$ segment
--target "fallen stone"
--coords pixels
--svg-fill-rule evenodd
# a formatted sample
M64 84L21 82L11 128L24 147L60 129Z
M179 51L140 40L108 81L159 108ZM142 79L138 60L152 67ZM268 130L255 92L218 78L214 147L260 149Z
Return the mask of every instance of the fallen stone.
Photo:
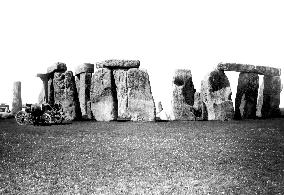
M206 108L208 115L208 120L229 120L233 118L234 114L233 104L231 100L231 90L229 81L227 77L223 71L214 70L205 76L206 77L202 80L201 87L201 97L206 106Z
M102 68L117 69L124 69L135 68L139 68L140 64L140 61L138 60L121 60L113 59L111 60L104 60L106 61L96 63L96 67L98 68Z
M15 82L14 81L13 88L13 94L12 109L11 111L12 115L18 114L16 113L22 110L22 106L21 91L21 82L19 81Z
M72 71L68 71L64 72L55 72L54 75L53 83L54 89L54 103L58 104L58 103L62 105L63 111L65 115L65 119L67 120L71 120L80 119L81 115L79 105L76 87L75 83L75 79L73 75Z
M246 119L255 118L256 116L256 112L259 83L259 78L258 74L254 73L239 73L237 92L235 100L235 118L238 119Z
M92 80L90 99L91 99L91 107L92 113L97 121L109 121L116 120L117 118L117 106L116 93L114 87L114 79L111 70L110 70L106 68L101 68L94 73Z
M94 73L94 64L86 63L82 64L84 65L77 66L75 70L75 74L76 76L82 73Z
M56 72L65 72L67 69L67 67L65 63L57 62L58 63L54 63L56 64L47 68L47 74L52 74Z
M217 65L217 69L223 71L232 71L241 72L254 73L262 75L273 76L280 76L281 74L281 70L280 68L276 68L265 66L257 66L245 64L227 63L221 63Z
M128 95L127 93L128 100L127 111L131 117L132 122L133 121L154 121L156 116L155 109L155 105L151 90L151 89L148 72L144 70L140 70L136 68L132 68L127 71L127 89Z
M192 80L191 70L179 69L175 71L173 79L173 100L172 98L173 113L176 121L177 120L195 120L194 109L193 110L194 100L194 94L196 90L195 89Z

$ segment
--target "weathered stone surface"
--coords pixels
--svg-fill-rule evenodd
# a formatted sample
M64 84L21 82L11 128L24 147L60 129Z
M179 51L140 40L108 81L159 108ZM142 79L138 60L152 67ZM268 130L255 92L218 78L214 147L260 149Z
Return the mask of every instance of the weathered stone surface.
M263 103L263 95L264 83L263 81L259 88L258 92L257 107L256 116L258 117L262 117L261 111Z
M96 67L98 68L102 68L117 69L124 69L135 68L139 68L140 64L140 61L138 60L121 60L113 59L111 60L104 60L106 61L96 63Z
M49 77L48 83L48 87L47 85L48 90L48 94L47 98L48 96L47 102L52 105L54 104L54 88L53 81L53 77L51 77L50 79Z
M257 66L245 64L227 63L221 63L217 65L217 69L219 70L226 71L234 71L241 72L254 73L263 75L274 76L280 76L281 74L281 70L280 68L276 68L265 66Z
M115 81L116 90L117 94L118 106L118 118L121 119L131 119L131 116L129 112L128 111L128 96L127 77L127 70L117 69L118 70L113 70L113 73Z
M68 69L67 68L66 64L61 62L56 62L58 63L54 63L56 64L47 68L47 74L51 74L57 72L64 72Z
M72 71L68 71L64 72L56 72L54 75L53 83L54 89L54 103L59 103L61 104L63 108L63 112L65 113L65 119L68 120L73 120L78 119L82 116L81 115L79 107L78 97L75 83L75 79L73 75Z
M19 81L15 82L14 81L13 88L13 95L12 108L11 112L13 116L14 115L19 111L22 110L22 106L21 91L21 82Z
M76 76L82 73L94 73L94 64L88 63L84 63L83 65L77 66L75 70L75 74Z
M45 97L45 92L44 88L42 88L38 97L38 104L42 104L46 102Z
M194 111L194 115L196 116L196 120L207 120L208 114L206 108L206 106L202 99L200 92L195 92L194 97L194 103L193 107Z
M234 111L233 104L231 100L231 90L229 81L227 77L223 71L213 70L215 71L213 71L206 75L201 84L201 96L204 103L205 103L208 115L208 120L228 120L232 119L234 115Z
M242 119L255 118L256 116L256 110L258 93L259 83L259 78L258 74L254 73L239 73L237 92L235 100L235 118L238 119Z
M106 68L101 68L95 72L92 79L91 92L91 109L95 119L98 121L109 121L116 120L117 118L117 104L116 93L114 87L114 79L111 70L110 70Z
M155 109L155 105L151 90L151 89L148 72L144 70L140 70L136 68L132 68L127 71L127 89L128 95L127 93L128 101L127 110L133 121L154 121L156 116Z
M192 80L191 70L179 69L177 71L176 69L173 79L173 100L172 98L173 113L176 121L177 120L195 120L194 109L193 110L194 100L194 94L196 90L195 89Z
M79 75L77 75L76 82L77 89L80 105L81 112L82 116L83 119L87 119L88 117L87 111L88 107L87 108L87 103L90 99L90 91L91 87L92 73L82 73Z
M279 109L280 101L280 95L282 88L281 82L281 78L277 76L272 76L274 77L268 76L264 76L263 81L264 85L263 92L262 98L263 96L263 102L261 110L261 116L265 118L276 117L280 116L280 107Z

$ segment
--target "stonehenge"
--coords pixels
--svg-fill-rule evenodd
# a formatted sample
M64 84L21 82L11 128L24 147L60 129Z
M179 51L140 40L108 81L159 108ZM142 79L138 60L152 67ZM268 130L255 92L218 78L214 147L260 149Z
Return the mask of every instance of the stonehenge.
M21 91L21 82L19 81L15 82L14 81L13 88L13 95L12 108L11 112L13 116L14 115L19 111L22 110L22 106Z
M66 64L59 62L52 66L48 67L46 73L37 75L42 81L43 87L39 97L39 103L48 103L52 105L59 103L63 106L63 110L67 120L86 119L100 121L128 120L137 121L174 120L192 121L195 120L218 120L247 119L253 119L260 116L264 118L276 117L280 115L280 94L282 87L280 76L282 69L264 66L257 66L245 64L227 63L221 63L213 70L205 75L201 83L200 92L197 92L193 84L191 71L188 69L179 69L175 70L172 80L172 104L173 118L168 115L163 109L160 101L157 105L157 112L151 89L149 76L146 70L140 69L140 60L122 60L112 59L96 63L96 71L93 64L87 63L77 66L74 73L68 70ZM237 91L235 101L235 108L231 97L232 93L230 83L225 73L227 71L232 71L239 72ZM14 84L14 93L13 108L17 109L21 103L20 95L21 91L19 82ZM259 75L263 75L263 83L259 87Z

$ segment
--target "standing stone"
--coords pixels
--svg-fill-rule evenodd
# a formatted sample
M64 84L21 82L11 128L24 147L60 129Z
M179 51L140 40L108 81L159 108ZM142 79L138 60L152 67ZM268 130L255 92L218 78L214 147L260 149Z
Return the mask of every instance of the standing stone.
M66 120L72 120L79 119L80 117L80 112L79 108L78 99L75 82L75 79L73 75L72 71L67 71L65 72L55 72L54 75L53 83L54 89L54 103L59 103L62 105Z
M79 98L81 112L82 114L82 118L85 119L91 119L90 116L89 114L88 116L88 108L87 103L90 99L90 94L91 84L92 74L94 71L94 65L92 64L86 63L82 65L77 67L75 72L76 78L76 85Z
M234 114L233 102L231 100L231 90L229 81L227 77L224 72L225 71L214 70L205 76L205 77L201 84L201 96L204 103L205 103L208 114L208 120L229 120L233 118Z
M163 107L161 101L158 102L157 110L157 114L163 111Z
M92 113L97 121L109 121L116 120L117 118L117 102L116 93L114 85L114 79L111 70L110 70L106 68L101 68L94 73L92 80L90 99L91 99L91 107Z
M260 85L258 93L257 106L256 116L258 117L262 117L261 110L262 110L263 100L263 95L264 83L263 81L261 85Z
M173 79L173 98L172 103L173 109L173 113L176 120L195 120L194 109L193 110L194 100L194 94L196 90L195 89L192 80L191 70L178 69L177 71L176 69Z
M194 106L193 104L194 112L195 117L196 115L196 120L207 120L208 114L206 108L206 106L202 99L200 92L195 92L194 97Z
M120 69L113 70L113 71L115 82L117 95L118 105L118 117L119 119L123 119L130 120L131 118L131 116L129 112L128 111L128 99L127 74L127 70L121 69Z
M21 82L19 81L15 82L14 81L13 88L13 96L12 109L11 113L14 115L17 114L18 111L22 110L22 106L21 91Z
M43 87L42 90L41 90L39 95L38 98L38 104L42 104L46 102L45 96L46 98L45 93L45 91Z
M48 96L47 103L49 103L51 105L55 104L54 103L54 88L53 77L54 75L52 74L49 79L48 82L48 87L47 85L48 90L48 94L47 98Z
M258 74L254 73L239 73L237 92L235 100L235 118L238 119L245 118L247 119L256 117L256 112L257 100L259 84L259 78Z
M280 115L280 107L279 109L280 101L280 94L282 90L281 79L279 76L264 76L263 81L264 85L263 94L263 102L261 110L262 117L266 118L275 117L279 117Z
M127 81L128 101L127 110L130 116L132 121L154 121L156 116L155 109L155 105L151 90L151 89L148 72L144 70L140 70L136 68L132 68L127 71Z
M49 74L37 74L37 78L38 77L42 80L43 84L43 88L42 90L39 99L40 97L39 103L47 103L48 99L48 80Z

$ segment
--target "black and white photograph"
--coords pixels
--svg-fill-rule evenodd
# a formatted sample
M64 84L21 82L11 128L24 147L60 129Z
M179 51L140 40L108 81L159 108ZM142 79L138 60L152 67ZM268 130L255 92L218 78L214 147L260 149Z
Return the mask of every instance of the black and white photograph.
M48 0L10 0L0 1L0 194L16 194L39 195L43 194L110 195L196 195L243 194L284 195L284 48L284 2L280 0L271 1L263 0L151 0Z

